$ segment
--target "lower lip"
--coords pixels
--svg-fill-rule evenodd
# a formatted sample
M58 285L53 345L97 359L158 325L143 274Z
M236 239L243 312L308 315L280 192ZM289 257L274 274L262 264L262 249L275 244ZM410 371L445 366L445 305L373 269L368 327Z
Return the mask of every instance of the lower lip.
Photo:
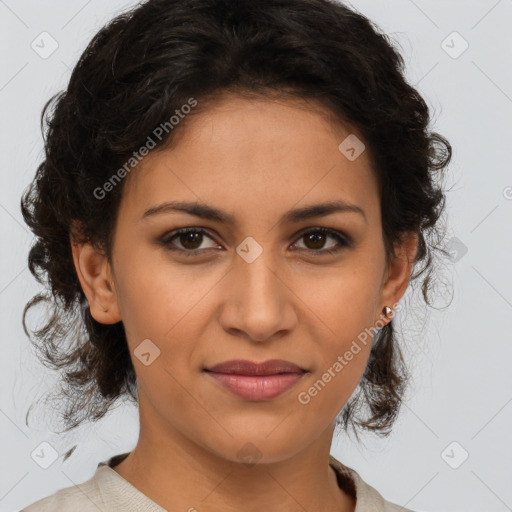
M253 376L229 374L212 372L205 372L216 380L222 386L236 395L247 400L259 401L272 399L280 395L294 386L302 377L305 373L289 373L261 376Z

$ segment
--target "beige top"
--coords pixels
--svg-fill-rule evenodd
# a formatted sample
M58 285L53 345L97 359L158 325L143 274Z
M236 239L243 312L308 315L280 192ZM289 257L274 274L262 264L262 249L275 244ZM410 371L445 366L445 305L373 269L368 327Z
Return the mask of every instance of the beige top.
M112 468L118 464L127 456L129 452L115 456L98 464L95 474L88 480L81 484L62 489L50 496L37 501L25 508L20 512L168 512L155 503L126 480ZM356 471L342 464L331 455L329 464L335 469L340 488L356 499L356 505L355 512L414 512L409 509L404 508L387 501L371 486L364 481Z

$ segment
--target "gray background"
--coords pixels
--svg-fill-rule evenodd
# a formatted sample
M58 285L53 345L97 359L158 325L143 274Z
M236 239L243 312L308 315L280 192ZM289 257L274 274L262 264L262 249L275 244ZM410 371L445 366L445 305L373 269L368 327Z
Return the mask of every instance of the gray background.
M512 510L512 380L510 366L512 347L508 323L512 318L512 276L509 268L512 251L512 173L510 167L510 118L512 114L512 30L512 2L508 0L471 1L395 0L386 2L365 0L350 3L381 27L400 45L407 65L407 79L419 89L433 110L433 128L447 137L455 150L447 184L450 258L445 258L443 278L448 288L440 287L437 305L449 307L427 311L420 301L400 319L406 343L405 351L414 379L392 435L387 440L364 436L365 446L357 446L353 439L342 435L333 441L332 454L357 471L387 499L418 511L487 512ZM43 155L39 118L44 101L66 86L72 67L94 33L115 14L136 2L125 0L103 2L99 0L0 0L0 28L2 63L0 71L0 102L2 115L0 209L0 315L2 330L0 425L0 512L13 511L61 488L85 481L93 474L98 462L134 447L138 433L137 410L123 405L105 420L66 436L51 433L52 423L31 419L31 429L24 424L28 406L59 380L36 360L20 324L23 305L39 290L25 263L32 238L20 215L19 200ZM45 440L61 455L79 441L77 451L65 462L60 458L46 470L38 466L30 455ZM31 48L32 41L40 42L44 30L59 43L55 53L44 59ZM452 34L456 30L470 46L459 56L463 41ZM52 48L47 38L44 48Z

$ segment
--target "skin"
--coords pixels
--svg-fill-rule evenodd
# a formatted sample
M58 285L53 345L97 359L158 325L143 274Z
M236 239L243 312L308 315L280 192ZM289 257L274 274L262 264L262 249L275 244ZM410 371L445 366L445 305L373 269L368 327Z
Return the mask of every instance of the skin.
M135 449L114 470L159 505L169 510L228 511L355 511L355 503L337 485L335 473L327 464L337 416L361 380L371 348L371 340L306 406L298 401L299 393L308 390L364 330L383 320L382 307L396 305L408 286L418 238L412 233L396 250L398 257L386 264L377 183L366 151L350 162L337 147L353 129L331 122L317 103L286 99L247 99L225 94L201 113L190 117L176 144L164 150L151 152L127 178L115 232L112 266L104 254L88 244L73 245L74 263L94 319L107 325L123 320L138 381L140 435ZM231 359L247 359L259 362L275 358L289 360L308 370L296 386L271 401L246 401L220 387L201 369ZM171 212L140 219L147 209L170 200L203 202L227 211L236 218L236 227L180 212ZM291 224L278 225L279 218L290 209L341 199L359 206L366 213L340 212ZM323 226L337 231L353 240L334 254L322 256L321 252L340 244L334 237L317 232L320 242L300 234L304 230ZM172 251L158 243L163 235L184 227L202 228L208 233L193 243L184 235L167 244L184 252ZM250 235L264 250L251 264L238 255L235 249ZM160 350L160 355L146 367L133 352L147 338ZM259 459L253 464L244 464L237 454L248 442ZM201 254L189 257L182 255L187 250Z

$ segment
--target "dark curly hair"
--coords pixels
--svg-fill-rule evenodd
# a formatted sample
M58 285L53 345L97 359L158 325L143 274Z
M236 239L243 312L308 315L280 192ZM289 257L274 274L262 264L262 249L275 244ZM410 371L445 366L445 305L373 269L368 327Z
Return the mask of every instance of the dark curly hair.
M451 144L442 136L430 130L430 109L417 90L404 79L404 60L389 38L362 14L332 0L147 0L112 20L94 36L73 70L67 89L53 96L42 109L41 120L46 155L21 200L22 216L36 237L28 257L30 271L45 288L25 305L22 324L44 365L63 372L58 397L66 396L63 418L68 432L85 420L100 420L121 396L137 402L137 382L122 322L106 326L93 319L74 267L70 241L89 242L106 253L111 263L112 238L125 179L112 189L105 199L94 193L144 145L148 136L194 97L198 105L188 115L198 115L217 95L228 92L251 97L281 97L311 99L322 105L338 122L355 127L366 145L379 186L383 235L388 259L393 253L393 244L409 231L418 234L418 248L410 283L422 276L422 294L428 306L436 250L448 255L441 244L444 236L440 226L446 200L438 176L451 161ZM386 437L396 418L410 377L391 321L376 333L367 367L355 392L338 416L337 426L365 429ZM26 326L26 312L40 302L48 303L52 311L32 340ZM157 142L155 152L169 145L186 125L186 119Z

